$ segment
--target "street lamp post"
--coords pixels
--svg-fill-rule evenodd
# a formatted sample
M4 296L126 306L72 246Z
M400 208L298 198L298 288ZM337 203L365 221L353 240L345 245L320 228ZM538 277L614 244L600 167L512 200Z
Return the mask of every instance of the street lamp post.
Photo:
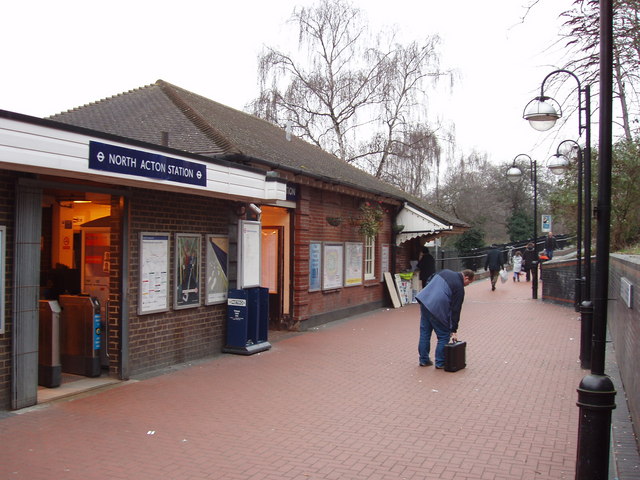
M599 0L600 16L599 34L600 44L600 87L599 146L599 173L598 184L596 265L592 348L591 373L585 376L578 387L579 427L575 479L580 480L603 480L608 478L611 423L611 413L615 406L615 388L610 377L605 374L605 353L608 289L609 250L610 246L612 140L613 61L613 0ZM590 148L590 137L585 150L585 156ZM590 163L590 156L586 162L585 167Z
M530 177L533 187L534 208L533 223L533 234L534 250L537 254L537 171L537 162L528 155L526 154L518 154L513 160L512 166L508 170L506 174L508 179L513 183L519 182L522 176L522 172L516 163L521 156L529 160L531 173ZM534 261L533 269L531 269L532 281L532 299L538 299L538 262Z
M590 208L585 208L585 230L584 237L585 247L584 264L585 278L582 277L581 261L582 225L582 178L583 152L578 143L573 140L565 140L558 145L557 152L550 160L548 167L555 175L562 175L568 168L569 163L567 156L561 153L562 145L570 143L573 149L577 150L577 165L578 169L577 176L578 181L577 190L577 257L575 287L576 291L576 305L581 313L581 329L580 358L582 368L590 368L590 363L592 348L592 337L593 313L590 288L583 288L591 283L591 258L590 249L585 246L591 244L591 229ZM591 202L586 202L588 206Z
M597 243L596 253L595 306L593 322L593 336L591 373L583 378L578 388L578 405L580 409L576 469L576 480L608 478L611 425L611 413L615 406L615 388L610 377L605 374L605 350L607 317L609 256L610 242L612 144L613 56L613 11L612 0L600 0L600 71L599 164L597 216Z
M539 131L546 131L553 127L558 119L562 117L562 111L557 101L544 94L545 84L550 77L557 74L567 74L577 81L578 87L578 107L579 118L578 125L579 135L585 134L585 144L583 162L585 226L584 259L584 281L580 274L576 283L576 297L583 299L580 303L581 321L581 330L586 339L592 339L592 322L594 307L591 301L591 183L591 123L590 86L587 85L583 88L577 76L569 70L559 69L548 74L542 82L540 96L534 98L525 106L523 118L527 120L533 128ZM591 367L591 348L585 348L581 353L581 367L587 369Z

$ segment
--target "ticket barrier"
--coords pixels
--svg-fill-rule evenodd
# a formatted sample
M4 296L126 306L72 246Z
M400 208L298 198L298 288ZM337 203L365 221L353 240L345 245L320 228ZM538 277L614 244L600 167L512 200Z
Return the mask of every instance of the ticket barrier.
M270 349L272 345L267 341L268 331L268 324L269 300L267 288L256 287L252 288L229 290L228 296L226 344L222 352L249 355Z
M101 371L100 350L101 325L100 304L97 298L86 295L60 295L59 300L62 311L60 317L60 351L62 372L92 377L100 376Z
M61 374L62 370L60 358L60 318L61 308L59 302L55 300L39 300L39 334L38 357L38 384L43 387L54 388L60 386L61 382Z

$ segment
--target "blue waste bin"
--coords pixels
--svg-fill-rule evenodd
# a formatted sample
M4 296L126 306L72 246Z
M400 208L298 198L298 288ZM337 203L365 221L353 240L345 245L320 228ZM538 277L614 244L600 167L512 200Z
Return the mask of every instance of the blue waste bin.
M268 341L268 289L260 287L229 290L228 297L226 343L222 352L245 355L249 355L270 349L271 345Z

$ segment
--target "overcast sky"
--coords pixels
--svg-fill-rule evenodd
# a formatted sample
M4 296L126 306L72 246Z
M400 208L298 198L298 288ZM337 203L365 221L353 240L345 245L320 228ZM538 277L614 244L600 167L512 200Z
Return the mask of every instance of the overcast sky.
M177 2L140 0L97 2L85 0L28 0L7 2L2 5L0 99L0 109L41 117L57 113L152 83L160 79L240 110L257 95L257 57L266 44L288 50L295 46L295 38L286 38L286 23L295 5L313 5L311 0L239 0L222 2L217 0L182 0ZM486 152L494 163L510 161L519 153L527 153L545 162L561 139L577 137L577 119L564 127L567 131L552 136L534 131L521 117L525 104L538 93L543 77L562 63L562 49L554 46L561 21L557 15L571 6L571 0L540 0L528 14L524 7L535 0L392 0L353 0L365 13L371 28L396 27L407 42L435 34L441 36L441 65L458 71L459 79L451 91L443 88L434 93L429 111L433 118L455 126L459 151L466 154L472 151Z

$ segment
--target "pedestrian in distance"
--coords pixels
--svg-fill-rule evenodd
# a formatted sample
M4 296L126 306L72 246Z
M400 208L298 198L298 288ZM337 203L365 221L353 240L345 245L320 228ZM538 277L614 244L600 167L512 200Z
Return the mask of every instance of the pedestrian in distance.
M525 250L523 254L523 266L525 273L527 282L531 281L530 280L531 274L532 269L537 268L537 263L539 259L537 252L536 252L534 243L530 241L527 245Z
M416 295L416 299L420 306L420 332L418 348L420 366L429 366L434 364L430 359L430 345L431 335L434 331L438 340L435 351L435 366L439 369L444 368L444 355L445 345L450 341L457 341L457 334L461 311L465 293L464 288L472 282L475 276L473 270L464 270L460 273L445 269L434 275L427 285Z
M494 291L496 290L496 283L499 276L499 272L503 267L503 263L502 254L499 250L497 246L493 243L491 250L488 252L484 268L485 272L488 269L490 273L491 286L491 290Z
M421 257L418 262L417 267L419 270L419 277L422 283L422 289L426 286L429 279L435 272L435 261L434 257L430 253L428 247L424 246L423 245Z
M520 250L516 251L512 258L513 272L513 280L514 282L518 281L519 283L520 279L520 275L522 270L522 265L523 259Z
M547 236L545 240L545 254L548 260L551 260L553 257L554 250L558 249L557 240L551 231L550 231Z

